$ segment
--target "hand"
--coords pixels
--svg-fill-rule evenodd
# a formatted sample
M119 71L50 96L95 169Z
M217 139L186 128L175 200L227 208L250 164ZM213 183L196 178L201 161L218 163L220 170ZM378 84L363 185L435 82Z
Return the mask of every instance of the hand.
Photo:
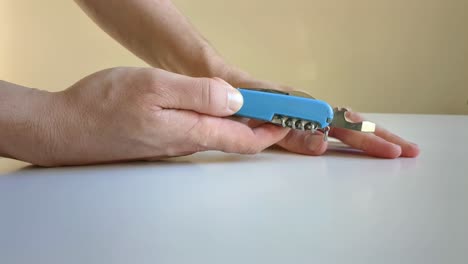
M290 90L291 88L278 85L267 81L257 80L246 73L229 65L201 35L177 9L170 1L142 0L136 1L126 0L114 1L112 9L108 8L108 4L103 1L76 0L86 13L109 34L132 52L152 66L191 76L220 77L235 87L256 88L266 88L282 90ZM366 134L334 129L330 130L331 135L356 148L361 149L370 155L386 158L395 158L400 156L413 157L418 155L419 151L417 146L381 128L377 128L376 134ZM311 155L320 155L324 153L328 145L322 141L322 136L291 130L285 139L278 142L279 146L293 152ZM360 119L360 115L352 114L352 118Z
M419 155L419 149L417 145L406 140L388 131L381 127L377 126L375 133L365 133L339 128L331 128L328 136L333 137L352 147L363 151L369 155L382 158L415 157ZM327 149L327 142L323 142L323 135L319 133L317 134L295 130L290 130L287 136L276 144L281 147L292 152L309 155L322 155ZM293 90L292 88L275 84L267 81L257 80L241 70L227 66L221 66L220 69L225 69L219 76L224 79L235 87L258 88L266 88L287 91ZM355 122L362 122L364 119L359 113L349 112L347 118Z
M252 128L241 123L220 117L232 115L242 106L242 97L239 92L221 79L195 78L180 75L157 69L143 68L116 68L95 73L83 79L64 92L50 94L49 105L45 124L40 131L42 145L36 146L36 153L27 150L11 156L37 164L47 166L88 164L128 160L152 160L175 156L191 154L198 151L213 150L245 154L256 153L277 142L287 134L289 130L269 124L265 124Z

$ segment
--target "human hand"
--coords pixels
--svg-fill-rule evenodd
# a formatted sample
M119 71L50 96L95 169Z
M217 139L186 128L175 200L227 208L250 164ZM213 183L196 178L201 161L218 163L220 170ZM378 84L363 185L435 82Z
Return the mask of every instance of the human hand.
M86 13L109 34L132 52L152 66L191 76L219 77L225 80L235 87L254 88L265 88L283 90L291 90L291 88L278 85L271 82L259 80L225 62L221 55L208 43L170 1L157 1L153 0L131 1L125 0L113 2L113 9L109 9L105 2L84 0L76 0ZM370 155L387 158L395 158L400 156L413 157L418 155L419 151L417 146L377 126L376 134L355 133L354 131L345 131L338 129L332 129L329 134L354 147L363 150ZM327 148L327 143L322 141L322 136L291 130L286 138L280 141L278 145L293 152L311 155L319 155L324 153ZM361 119L359 115L351 114L352 118Z
M364 133L341 128L336 128L332 127L328 136L333 137L354 148L364 151L368 155L382 158L415 157L419 155L419 149L417 145L406 140L377 125L375 133ZM323 141L323 136L320 132L315 134L308 132L296 130L290 130L287 136L277 143L277 145L289 151L302 154L311 155L322 155L327 149L328 143ZM287 91L294 90L290 87L282 86L271 82L255 79L245 72L226 64L218 68L225 69L217 75L224 79L235 87L256 88L266 88ZM352 112L348 112L347 117L350 121L357 122L364 121L364 117L358 113ZM258 124L257 121L252 123Z
M256 153L277 142L287 134L288 130L271 124L265 124L252 128L244 124L221 117L234 114L242 106L242 98L239 92L221 79L213 78L193 78L152 68L116 68L97 72L81 80L63 92L51 94L48 100L50 107L44 120L48 124L40 126L41 144L34 146L36 151L17 152L10 156L36 164L47 166L88 164L130 160L154 160L168 157L185 155L200 151L213 150L236 153Z

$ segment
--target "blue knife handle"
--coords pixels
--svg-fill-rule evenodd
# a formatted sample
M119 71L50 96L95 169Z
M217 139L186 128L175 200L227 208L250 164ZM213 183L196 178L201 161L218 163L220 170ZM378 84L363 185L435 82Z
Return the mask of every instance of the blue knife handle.
M238 88L244 99L243 107L235 114L239 116L266 121L272 121L274 115L284 116L314 122L321 126L318 128L323 128L328 127L333 118L333 109L329 104L323 101L315 99L265 91L253 90Z

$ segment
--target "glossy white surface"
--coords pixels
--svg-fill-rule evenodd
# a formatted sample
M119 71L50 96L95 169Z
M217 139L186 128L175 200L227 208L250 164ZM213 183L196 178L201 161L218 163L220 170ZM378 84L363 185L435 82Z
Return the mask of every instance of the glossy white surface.
M331 151L320 157L309 157L278 151L270 151L254 156L244 156L209 152L162 162L144 162L109 165L47 169L28 167L23 163L0 158L0 208L0 263L253 263L468 263L468 116L390 115L367 115L386 127L419 144L422 150L421 156L415 159L404 158L392 160L377 159L347 152Z

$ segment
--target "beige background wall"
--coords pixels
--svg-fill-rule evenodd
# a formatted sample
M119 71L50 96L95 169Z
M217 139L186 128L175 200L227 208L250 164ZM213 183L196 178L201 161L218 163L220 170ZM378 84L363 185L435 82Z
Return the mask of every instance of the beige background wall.
M228 1L206 0L175 0L175 2L199 29L228 60L259 77L294 86L311 92L314 96L328 101L334 105L346 105L363 112L443 113L468 114L468 0L333 0L329 1L307 0L274 1L268 0L234 0ZM0 79L49 90L62 90L87 74L104 68L123 65L136 66L145 64L121 47L93 24L71 0L28 1L0 0Z

